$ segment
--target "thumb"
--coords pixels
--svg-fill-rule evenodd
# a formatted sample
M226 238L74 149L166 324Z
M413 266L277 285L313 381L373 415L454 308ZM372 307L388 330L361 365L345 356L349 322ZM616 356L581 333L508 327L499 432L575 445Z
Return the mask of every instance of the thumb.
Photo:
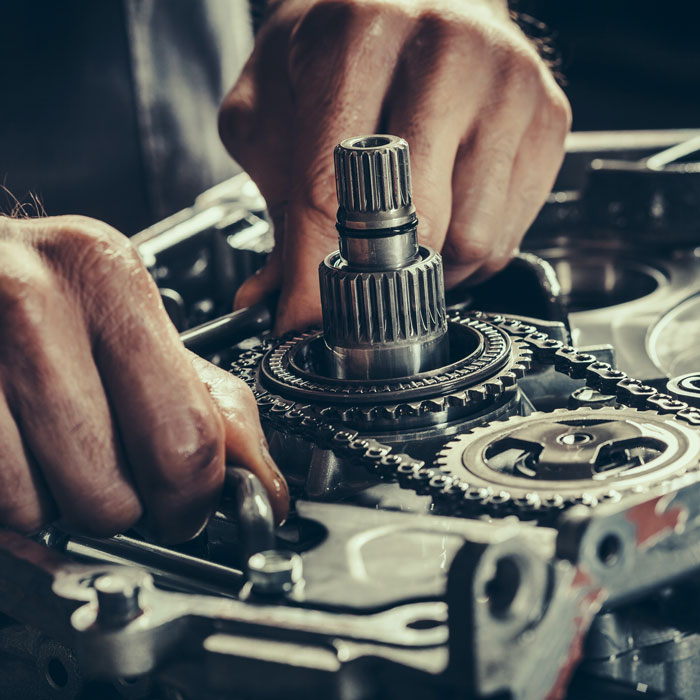
M296 329L300 329L319 324L321 320L321 309L318 267L325 257L338 248L338 240L335 225L335 190L328 187L329 193L328 207L322 209L309 207L299 202L290 203L287 218L287 230L284 239L284 262L282 278L283 282L279 299L275 333L280 334Z
M243 283L236 293L233 306L234 311L251 306L262 301L272 293L280 289L282 278L279 244L278 242L267 260L265 265Z

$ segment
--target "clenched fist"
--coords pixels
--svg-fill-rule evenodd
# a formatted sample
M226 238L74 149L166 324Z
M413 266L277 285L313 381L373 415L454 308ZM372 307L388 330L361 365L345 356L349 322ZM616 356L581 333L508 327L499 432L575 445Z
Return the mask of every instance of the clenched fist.
M286 515L288 491L267 451L253 396L243 383L185 350L162 307L158 291L128 240L109 226L90 219L70 216L29 220L0 219L0 524L28 533L59 517L68 525L93 534L108 535L127 529L143 517L153 533L163 540L180 541L192 536L202 527L215 504L223 481L225 458L257 473L270 493L278 520Z
M276 246L265 268L238 292L236 307L250 305L277 288L281 290L277 331L304 326L320 319L317 268L320 259L338 246L334 227L336 207L332 151L343 138L370 133L389 133L404 137L411 147L414 197L420 221L420 240L443 253L447 286L453 286L468 278L476 281L505 266L552 187L564 153L563 143L572 118L567 100L533 46L510 17L504 0L279 0L272 5L241 78L225 100L220 113L220 133L229 151L253 177L267 200L276 228Z

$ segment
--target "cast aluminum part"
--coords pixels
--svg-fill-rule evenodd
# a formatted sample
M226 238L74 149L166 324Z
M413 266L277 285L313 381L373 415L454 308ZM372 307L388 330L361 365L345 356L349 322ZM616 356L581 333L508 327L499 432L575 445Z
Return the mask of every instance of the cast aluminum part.
M374 379L404 377L439 368L446 363L449 353L442 264L439 253L418 244L416 212L412 201L408 143L404 139L387 135L372 135L346 139L334 149L338 203L337 227L339 236L339 250L329 255L319 267L324 335L331 359L329 371L336 377L350 379Z

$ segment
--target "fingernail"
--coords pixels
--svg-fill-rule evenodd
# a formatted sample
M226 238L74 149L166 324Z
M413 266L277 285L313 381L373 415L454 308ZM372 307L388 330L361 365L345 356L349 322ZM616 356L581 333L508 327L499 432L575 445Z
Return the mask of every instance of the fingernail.
M278 491L282 490L288 494L288 489L283 475L280 469L270 454L267 442L264 436L260 439L260 452L263 459L267 466L276 474L280 477L278 487L278 480L275 478L275 487Z

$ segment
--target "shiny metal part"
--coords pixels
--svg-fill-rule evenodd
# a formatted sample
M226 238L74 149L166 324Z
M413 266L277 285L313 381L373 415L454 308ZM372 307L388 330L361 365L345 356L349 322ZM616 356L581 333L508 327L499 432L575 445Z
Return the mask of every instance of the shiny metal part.
M695 407L700 407L700 372L696 371L679 376L672 379L667 383L667 390L674 398Z
M419 252L416 229L412 228L396 233L393 229L389 229L387 235L380 235L382 231L374 231L369 235L350 235L347 230L339 239L340 255L350 266L364 271L373 270L394 270L399 269L413 262L418 258Z
M440 368L447 363L449 353L442 264L439 253L418 245L416 212L412 203L408 144L401 138L385 135L374 135L347 139L336 147L335 158L338 201L339 250L326 258L319 268L325 339L330 358L330 374L340 379L384 379L408 376Z
M415 222L415 208L412 201L408 143L403 139L392 135L377 134L346 139L336 146L334 155L336 174L336 186L339 205L338 220L340 225L353 229L369 229L394 228Z
M93 584L97 595L98 612L97 622L105 627L116 627L125 625L140 615L142 611L139 605L139 588L128 578L123 577L118 572L99 576Z
M302 582L303 565L301 556L293 552L277 550L268 550L255 553L248 559L248 576L254 592L265 594L282 594L291 592L294 588Z
M220 515L237 523L241 545L247 557L259 552L272 549L275 545L274 518L271 504L267 493L258 477L248 470L236 467L227 467L226 472L225 492L220 507Z
M609 501L617 501L627 494L643 492L683 475L696 473L700 457L700 435L697 430L675 416L625 407L604 407L597 408L559 409L553 412L511 417L507 421L488 424L461 435L446 445L436 458L436 466L451 477L465 482L473 489L482 489L480 499L500 508L501 512L516 512L522 517L544 516L578 504L590 506Z

